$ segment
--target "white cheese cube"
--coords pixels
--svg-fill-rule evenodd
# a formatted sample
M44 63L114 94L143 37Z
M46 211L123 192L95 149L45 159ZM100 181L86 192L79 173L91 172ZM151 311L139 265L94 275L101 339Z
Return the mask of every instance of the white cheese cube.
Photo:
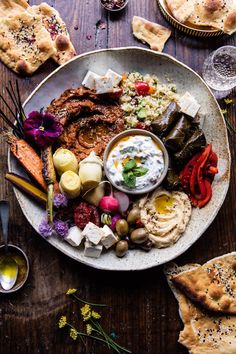
M82 232L82 236L86 238L87 240L96 245L100 242L103 236L103 230L104 229L100 228L91 222L89 222L86 226Z
M108 93L113 91L113 86L112 79L108 77L104 76L103 76L98 79L95 80L95 89L97 94L101 94Z
M180 111L194 118L199 110L200 109L200 105L194 97L188 92L186 92L180 99L179 101Z
M114 87L118 86L122 79L122 76L113 71L114 70L109 69L106 74L105 76L111 79L112 81L113 87Z
M74 226L70 228L67 236L65 239L66 241L74 247L78 247L83 239L82 232L77 226Z
M94 245L90 242L89 241L85 241L85 243L84 256L94 258L99 258L101 254L103 247L103 245L99 244L98 245Z
M82 85L89 89L94 90L96 89L96 80L98 80L102 77L101 76L91 71L88 71L82 83Z
M104 225L102 229L104 234L101 240L102 243L106 249L110 248L111 247L116 243L117 243L119 239L118 238L107 225Z

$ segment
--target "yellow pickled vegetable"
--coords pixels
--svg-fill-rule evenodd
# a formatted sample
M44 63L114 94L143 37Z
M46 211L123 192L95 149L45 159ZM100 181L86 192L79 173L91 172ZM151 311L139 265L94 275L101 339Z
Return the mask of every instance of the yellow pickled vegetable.
M75 172L71 171L67 171L62 174L59 185L61 192L65 194L69 199L72 199L78 197L80 193L81 186L81 182L79 177Z
M72 171L76 173L78 172L78 162L76 157L74 154L74 153L67 149L62 148L58 148L53 155L53 162L58 174L61 175L65 172L68 171Z
M102 176L102 169L103 163L101 159L92 151L89 156L80 162L79 167L79 177L80 177L83 188L87 190L91 188L95 188L101 182Z

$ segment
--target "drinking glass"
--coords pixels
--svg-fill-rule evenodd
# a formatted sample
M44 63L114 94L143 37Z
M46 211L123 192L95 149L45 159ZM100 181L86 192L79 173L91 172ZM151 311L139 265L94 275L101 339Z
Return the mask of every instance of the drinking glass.
M203 77L206 82L209 86L215 90L222 91L226 91L231 89L236 86L236 46L224 46L219 48L215 51L210 54L206 59L203 65Z

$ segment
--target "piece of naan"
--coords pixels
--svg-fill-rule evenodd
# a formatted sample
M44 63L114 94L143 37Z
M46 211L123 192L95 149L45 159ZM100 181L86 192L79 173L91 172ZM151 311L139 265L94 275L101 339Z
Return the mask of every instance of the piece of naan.
M25 11L29 6L29 5L26 0L0 0L0 19L3 18L5 18L9 16L14 16Z
M68 32L65 24L57 10L50 6L46 3L42 3L39 5L30 7L26 10L32 14L36 14L41 16L43 25L50 34L53 44L55 50L55 54L51 57L60 65L65 63L76 55L76 52L72 43Z
M1 18L0 25L0 59L10 68L16 72L22 74L31 74L50 57L55 53L54 47L49 33L42 25L41 16L34 15L34 16L25 11L10 17Z
M189 299L178 289L174 285L171 280L176 274L188 271L193 271L200 266L198 265L188 265L181 267L179 267L173 263L166 266L165 271L169 285L175 296L179 304L179 312L185 328L180 333L178 342L188 348L190 354L236 354L236 316L222 315L214 313L209 313L198 306Z
M236 314L236 251L213 259L193 270L184 272L172 277L172 282L178 287L190 298L195 301L208 310L230 314Z
M141 17L135 16L134 16L132 21L132 25L133 35L140 40L145 43L149 44L151 49L154 50L158 51L162 51L166 42L170 36L171 35L171 31L167 28L156 23L151 22Z
M216 29L221 30L226 33L231 34L236 31L236 0L166 0L166 2L171 14L180 22L196 26L204 26L211 27Z

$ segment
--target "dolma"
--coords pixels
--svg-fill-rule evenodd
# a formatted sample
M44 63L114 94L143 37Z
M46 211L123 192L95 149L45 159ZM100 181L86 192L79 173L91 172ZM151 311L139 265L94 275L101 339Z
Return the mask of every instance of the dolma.
M164 143L167 148L172 151L175 152L179 151L184 145L186 135L188 130L191 126L191 122L189 120L186 115L181 115L180 119L178 121L169 133L164 139Z
M158 120L153 121L151 125L154 133L158 135L159 136L163 136L167 134L178 119L179 117L179 108L176 102L171 102L168 106L166 110L163 112L161 116L156 119Z
M202 130L201 129L197 129L184 145L182 149L178 152L174 154L174 157L176 165L180 168L186 164L197 152L206 146L206 139L204 134Z

